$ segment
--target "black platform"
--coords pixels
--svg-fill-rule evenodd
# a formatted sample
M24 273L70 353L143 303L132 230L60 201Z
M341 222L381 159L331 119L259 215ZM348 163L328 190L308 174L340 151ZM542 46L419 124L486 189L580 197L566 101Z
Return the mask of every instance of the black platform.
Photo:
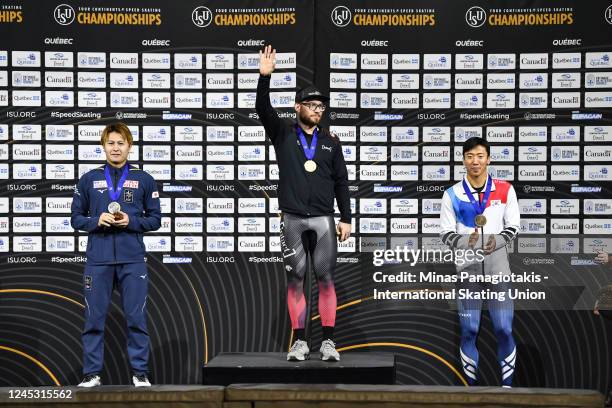
M341 354L341 362L324 362L320 360L319 353L311 353L310 359L303 362L290 362L286 360L286 353L222 353L211 360L203 369L203 384L208 385L226 385L238 383L299 383L322 384L395 384L395 357L394 353L369 352L347 352Z

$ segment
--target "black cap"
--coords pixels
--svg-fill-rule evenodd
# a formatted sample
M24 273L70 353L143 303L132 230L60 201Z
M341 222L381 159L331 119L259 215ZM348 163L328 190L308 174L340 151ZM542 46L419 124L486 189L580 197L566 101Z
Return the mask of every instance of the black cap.
M315 86L312 85L301 89L296 92L295 102L298 103L303 102L307 100L318 100L323 102L327 102L330 98L317 89Z

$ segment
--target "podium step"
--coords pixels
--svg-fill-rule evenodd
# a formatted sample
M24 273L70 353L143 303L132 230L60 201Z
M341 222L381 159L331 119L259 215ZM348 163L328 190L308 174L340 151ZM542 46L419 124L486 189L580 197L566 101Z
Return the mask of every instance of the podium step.
M451 386L380 385L367 385L323 384L319 385L287 384L234 384L226 388L224 408L256 407L277 408L322 408L326 407L343 408L447 408L493 407L586 408L603 408L604 396L596 390L540 388L467 387Z
M299 383L322 384L395 384L395 357L394 353L374 352L346 352L341 354L341 362L321 362L319 353L311 353L310 359L303 362L290 362L286 360L286 353L221 353L211 360L203 369L203 381L205 385L226 385L240 383Z
M106 385L92 388L79 388L74 386L54 387L0 387L0 407L5 408L76 408L80 407L97 408L196 408L224 408L224 387L193 385L154 385L150 387L135 388L131 385Z

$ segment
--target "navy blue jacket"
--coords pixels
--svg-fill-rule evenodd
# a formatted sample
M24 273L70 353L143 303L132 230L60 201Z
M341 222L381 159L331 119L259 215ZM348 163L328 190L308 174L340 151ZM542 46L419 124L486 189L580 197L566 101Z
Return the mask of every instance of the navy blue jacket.
M108 206L111 201L108 192L104 169L105 165L85 173L80 179L74 193L71 210L71 226L76 230L80 230L89 232L86 254L88 265L101 265L144 262L146 253L143 237L144 232L158 230L161 225L161 215L159 195L156 183L152 176L140 169L130 166L123 190L117 201L121 206L121 211L128 213L129 223L126 228L98 226L98 221L101 214L108 211ZM110 167L114 187L118 182L123 170Z

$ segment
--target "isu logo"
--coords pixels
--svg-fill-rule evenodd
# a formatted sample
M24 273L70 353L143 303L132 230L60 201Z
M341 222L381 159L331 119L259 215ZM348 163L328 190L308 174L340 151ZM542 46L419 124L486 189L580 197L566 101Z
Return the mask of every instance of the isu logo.
M61 25L70 25L74 21L75 17L75 13L74 9L70 5L64 4L59 4L55 9L53 14L56 22Z
M345 27L350 23L351 19L351 11L347 7L343 6L337 6L332 10L331 15L331 19L334 24L339 27Z
M194 24L198 27L202 28L206 27L211 24L212 20L212 13L210 9L204 6L199 6L193 10L192 15L192 20Z
M480 27L485 23L486 19L486 13L484 9L478 6L474 6L466 11L465 18L468 25L474 28Z
M605 12L604 16L606 21L610 24L612 24L612 5L610 5L605 11Z

